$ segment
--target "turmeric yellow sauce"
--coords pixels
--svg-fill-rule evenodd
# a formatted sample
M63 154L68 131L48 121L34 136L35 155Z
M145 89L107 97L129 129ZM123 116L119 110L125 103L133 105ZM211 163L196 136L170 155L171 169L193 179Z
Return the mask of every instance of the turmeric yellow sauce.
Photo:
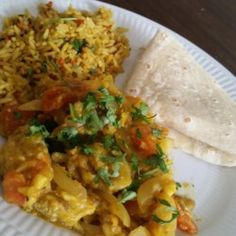
M147 105L138 98L125 96L114 86L112 77L108 76L98 80L79 82L77 86L61 85L55 86L45 91L40 99L40 104L34 112L22 110L14 104L9 104L2 110L1 115L6 121L1 124L1 128L8 136L8 140L1 150L1 173L3 177L3 187L4 197L7 201L18 205L27 211L40 216L47 220L68 228L72 228L86 235L91 235L96 232L96 235L151 235L155 236L168 235L175 235L178 216L183 218L181 204L176 205L175 195L177 185L173 179L171 168L171 162L168 158L170 142L167 138L167 130L159 126L153 122L153 116L149 113ZM191 230L185 225L184 231L195 232L197 228L192 221L190 214L188 219L191 224ZM19 127L12 131L11 126L19 123Z
M114 84L113 76L122 70L122 62L129 53L128 41L124 34L124 29L116 28L111 17L111 12L103 8L92 14L70 8L62 14L56 11L50 2L40 7L39 15L35 18L28 13L6 20L0 44L0 51L6 65L0 69L7 78L0 78L1 83L9 83L9 91L0 91L0 133L8 139L0 151L0 174L2 178L3 196L6 201L19 206L26 211L39 216L52 223L75 230L83 235L110 236L174 236L178 227L186 233L197 233L197 228L192 218L188 205L184 199L175 196L176 190L180 185L173 180L171 162L168 155L171 144L167 136L168 130L156 124L146 104L139 98L125 96ZM16 45L23 45L24 50L19 51Z

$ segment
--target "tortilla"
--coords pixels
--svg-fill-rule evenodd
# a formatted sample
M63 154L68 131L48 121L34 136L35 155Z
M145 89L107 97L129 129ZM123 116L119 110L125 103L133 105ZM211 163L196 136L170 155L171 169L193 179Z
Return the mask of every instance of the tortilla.
M203 160L212 163L225 166L236 166L236 105L228 95L216 82L209 73L204 70L173 36L164 32L159 32L154 38L141 56L126 87L126 91L129 95L141 97L151 108L152 112L156 115L156 120L164 126L169 127L172 131L172 137L175 141L175 145Z

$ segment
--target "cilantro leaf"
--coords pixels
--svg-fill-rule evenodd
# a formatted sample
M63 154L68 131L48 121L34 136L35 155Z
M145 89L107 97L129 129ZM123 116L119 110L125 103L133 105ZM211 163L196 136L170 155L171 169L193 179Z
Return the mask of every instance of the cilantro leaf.
M107 185L111 185L110 175L107 169L103 168L100 168L97 172L97 176L103 180Z
M119 105L124 103L125 101L125 97L121 96L116 96L115 99L116 103L119 104Z
M109 95L109 94L108 90L104 87L100 87L98 90L103 94L105 95Z
M177 190L182 187L181 183L177 182L176 183L176 190Z
M126 153L125 153L121 154L121 155L117 157L113 156L103 157L105 156L100 157L100 160L104 162L104 163L111 164L112 164L112 173L109 173L109 177L110 177L114 178L119 176L120 172L121 162L125 160Z
M112 166L113 171L110 175L110 177L114 178L119 176L120 174L120 169L121 165L119 161L118 163L117 161L113 163Z
M168 172L168 169L166 164L164 160L165 159L162 159L159 155L155 154L152 157L146 160L144 160L144 163L148 165L149 165L154 168L159 167L164 173Z
M73 49L74 49L78 52L76 53L80 53L82 50L82 49L86 44L86 40L84 39L74 39L72 43Z
M126 202L134 199L134 197L135 199L137 195L135 191L131 191L126 189L124 189L121 193L118 198L121 203L125 203Z
M166 155L163 152L160 146L158 145L157 144L158 153L155 154L150 157L149 159L145 160L144 161L145 164L151 166L153 168L159 167L164 173L168 172L168 169L164 159Z
M85 125L92 134L96 133L103 128L104 124L103 125L102 119L101 121L96 110L89 112L86 116L86 120Z
M62 142L66 146L69 148L72 148L76 146L80 141L78 133L78 130L74 127L64 127L58 132L57 137L58 141Z
M117 157L111 156L104 156L100 157L100 160L105 163L110 164L117 162Z
M117 117L114 111L109 109L106 114L106 117L104 117L104 123L107 124L111 124L115 126L117 126Z
M138 163L138 159L137 159L136 155L132 154L131 159L131 167L132 171L137 172L135 173L139 173Z
M105 137L104 135L103 141L103 145L106 150L110 148L111 148L111 147L115 142L115 141L114 137L110 135L106 135Z
M167 220L160 219L157 215L152 215L152 219L156 222L163 225L164 224L170 223L171 222L176 219L179 215L179 213L177 209L175 207L171 206L171 204L167 201L164 199L159 199L159 201L162 205L166 206L167 209L171 212L172 212L172 215L171 219Z
M156 168L141 174L139 174L139 178L140 180L144 180L152 177L155 176L156 173L160 171L160 168L158 168L160 167Z
M146 122L147 123L149 123L147 115L148 113L148 108L147 104L143 103L142 103L138 106L140 107L133 107L134 109L133 113L132 111L131 113L133 120L142 120Z
M152 134L156 137L160 137L161 133L161 130L159 129L152 129Z
M90 111L96 108L96 104L97 104L96 98L94 93L88 93L85 98L84 101L83 106L85 110L86 111Z
M74 106L75 105L70 103L69 106L70 115L73 121L77 121L78 115Z
M167 220L164 220L158 217L157 215L153 214L152 216L152 220L153 220L158 223L161 224L161 225L170 223L174 220L179 216L179 213L172 213L172 215L171 219Z
M82 152L86 155L90 155L94 153L94 152L93 148L85 144L81 147Z
M46 138L50 135L48 131L45 126L46 125L42 125L38 120L34 119L33 119L30 126L29 127L29 134L32 135L40 135L44 138Z
M142 134L138 128L136 130L136 135L138 139L142 139Z
M126 188L128 191L132 191L136 192L138 189L141 183L139 179L137 178L135 178L131 184L131 185Z

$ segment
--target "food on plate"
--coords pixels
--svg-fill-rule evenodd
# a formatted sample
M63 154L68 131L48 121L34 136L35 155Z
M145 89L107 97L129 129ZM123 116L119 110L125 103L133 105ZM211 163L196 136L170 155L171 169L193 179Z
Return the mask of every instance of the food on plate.
M146 49L138 61L126 88L126 92L133 96L140 96L150 107L152 112L156 114L156 120L161 124L170 129L169 135L173 139L176 146L193 155L207 162L224 166L236 166L236 105L233 101L216 82L209 73L203 69L173 36L165 32L159 32Z
M0 150L0 175L3 179L2 183L4 199L10 203L18 205L26 211L39 216L50 222L79 232L84 235L125 236L174 236L177 228L190 234L198 231L185 199L177 196L176 192L179 184L173 180L172 163L168 153L172 143L167 137L168 129L157 124L147 105L140 98L124 95L115 85L114 76L122 70L122 62L129 53L128 41L122 31L115 27L112 21L110 11L102 8L95 13L81 12L71 8L62 13L57 12L50 3L41 6L39 16L33 17L28 13L6 20L5 28L1 34L3 39L0 43L0 57L4 58L0 81L7 86L1 88L0 125L1 134L8 138ZM14 58L9 59L10 51Z
M39 13L36 17L31 15L28 11L22 14L9 18L5 19L2 32L0 32L0 106L14 100L16 100L22 103L29 101L38 96L48 87L52 85L55 81L72 81L75 79L82 80L105 74L115 75L122 71L122 62L129 54L129 47L128 40L124 34L126 29L117 27L112 19L112 14L110 10L103 8L99 9L93 13L84 11L79 11L71 7L63 12L58 12L51 3L39 6Z
M19 115L9 113L9 117L15 115L15 119L25 121L24 126L22 124L9 134L6 142L0 150L1 172L3 179L3 195L6 201L16 204L25 210L42 217L47 220L68 228L72 228L86 235L91 235L94 231L106 236L117 235L154 235L175 235L177 224L186 232L192 233L188 224L188 218L183 218L183 208L177 209L178 203L175 196L177 185L173 178L172 173L171 161L168 156L170 141L167 137L168 130L161 127L154 122L154 117L149 113L147 105L138 98L126 96L115 87L112 76L105 76L88 81L79 81L76 87L58 85L48 89L39 98L41 106L36 106L36 110L29 120L25 120L23 113L28 111L20 111ZM62 99L73 92L73 97L67 101ZM181 216L181 224L177 223L178 216ZM54 95L53 100L50 95ZM8 123L9 128L12 123Z

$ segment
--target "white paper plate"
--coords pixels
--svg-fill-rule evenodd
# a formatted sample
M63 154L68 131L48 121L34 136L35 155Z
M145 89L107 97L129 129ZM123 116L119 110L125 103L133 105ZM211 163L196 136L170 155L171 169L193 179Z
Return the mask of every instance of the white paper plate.
M199 228L199 236L236 236L236 189L235 185L236 181L236 168L226 168L210 165L185 154L176 149L173 153L176 180L181 181L188 181L194 184L195 188L196 206L195 215L201 220L198 222ZM94 10L99 6L104 5L112 9L114 13L114 17L118 25L129 29L128 35L132 50L131 55L125 62L125 73L119 76L119 86L122 86L128 77L137 58L140 47L145 47L159 29L163 29L172 33L187 49L193 56L216 80L236 102L236 78L220 64L202 50L187 40L159 24L129 11L107 4L89 0L66 0L55 0L54 3L59 10L63 10L71 4L79 9L90 10ZM60 228L46 222L38 218L25 213L15 206L7 204L0 195L0 236L27 236L78 235L74 232ZM36 7L38 3L47 1L39 0L1 0L0 7L0 16L7 16L21 12L27 8L34 13L36 13ZM178 236L183 234L177 232Z

